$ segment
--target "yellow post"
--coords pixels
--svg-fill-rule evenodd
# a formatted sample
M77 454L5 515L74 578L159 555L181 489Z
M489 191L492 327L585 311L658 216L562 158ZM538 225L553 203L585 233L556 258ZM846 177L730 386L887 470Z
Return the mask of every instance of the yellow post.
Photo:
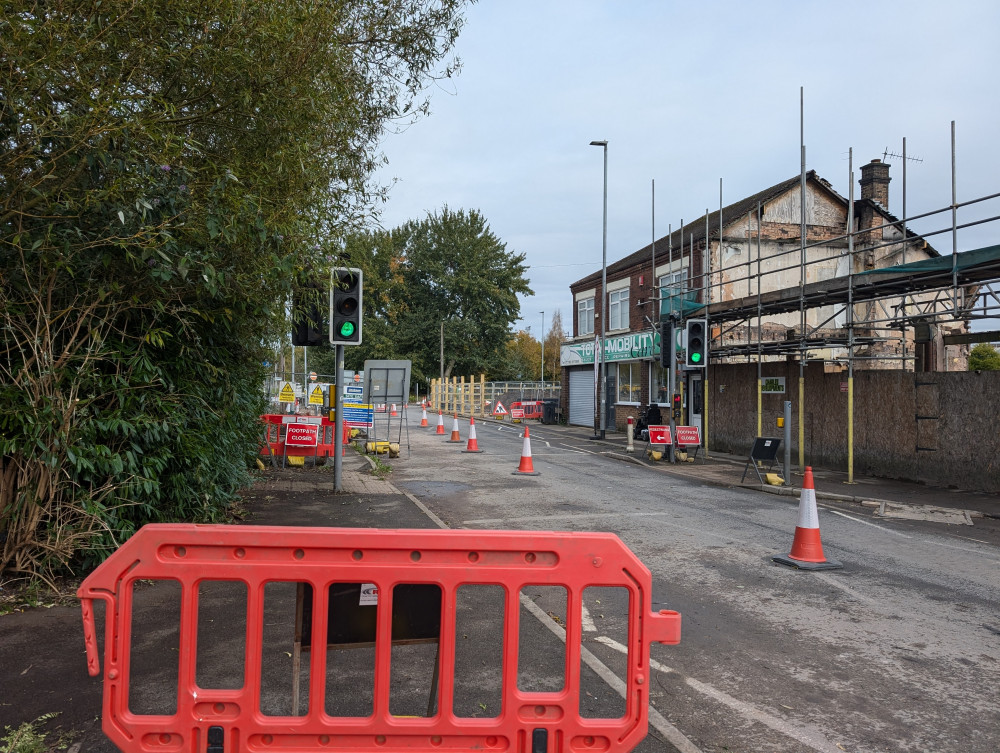
M853 400L853 376L849 376L848 381L848 434L847 438L848 460L848 483L854 483L853 433L853 413L854 409Z
M703 418L704 440L704 457L709 458L709 389L708 368L706 367L703 380L704 393L703 398Z
M460 383L458 396L459 396L457 412L464 414L466 391L465 375L460 376Z
M762 429L762 387L760 377L757 380L757 437L763 436Z
M481 373L480 378L480 390L479 407L480 415L485 417L485 406L486 402L485 387L485 373Z
M805 466L804 439L804 417L805 413L804 406L804 386L805 380L804 376L800 376L799 381L799 393L798 397L799 401L798 420L798 455L799 459L798 463L801 471Z

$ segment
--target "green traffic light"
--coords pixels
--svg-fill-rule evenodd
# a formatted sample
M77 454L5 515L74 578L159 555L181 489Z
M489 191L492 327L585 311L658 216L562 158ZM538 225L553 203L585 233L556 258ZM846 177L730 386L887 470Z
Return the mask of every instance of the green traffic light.
M691 360L696 363L701 361L701 354L697 352L696 352L692 354L691 355Z
M347 338L353 336L355 332L355 326L353 322L348 321L342 323L339 330L341 338Z

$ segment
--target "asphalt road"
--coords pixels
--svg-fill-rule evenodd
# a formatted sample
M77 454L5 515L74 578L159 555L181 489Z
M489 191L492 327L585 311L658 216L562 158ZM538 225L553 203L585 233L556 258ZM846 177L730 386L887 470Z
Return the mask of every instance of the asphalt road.
M845 563L842 570L808 573L773 564L769 557L790 551L799 500L740 489L702 485L606 457L595 444L540 427L531 429L532 463L539 476L513 476L524 447L519 427L478 424L479 455L464 454L428 429L410 430L410 454L395 464L391 480L443 524L455 528L610 531L620 536L654 574L654 606L680 610L685 624L679 647L652 646L656 670L649 750L722 751L958 751L990 753L1000 749L1000 552L993 537L971 528L913 521L878 519L862 506L820 504L820 521L825 556ZM585 645L613 672L621 672L621 624L616 624L615 610L594 606L600 616L585 633Z

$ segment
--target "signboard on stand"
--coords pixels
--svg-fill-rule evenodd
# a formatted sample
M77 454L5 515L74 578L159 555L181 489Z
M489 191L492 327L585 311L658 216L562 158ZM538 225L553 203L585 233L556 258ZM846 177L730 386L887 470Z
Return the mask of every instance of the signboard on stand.
M278 398L280 403L295 403L295 394L293 386L290 382L283 382L279 392Z
M287 425L285 443L287 447L317 447L319 431L320 427L314 424L305 424L298 423Z
M650 425L648 428L648 440L650 444L668 445L671 444L671 433L669 425Z

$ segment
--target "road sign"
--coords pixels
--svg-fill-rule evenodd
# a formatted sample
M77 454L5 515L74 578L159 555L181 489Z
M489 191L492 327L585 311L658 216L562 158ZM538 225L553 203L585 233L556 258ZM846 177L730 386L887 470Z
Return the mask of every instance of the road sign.
M512 419L517 420L524 418L524 410L521 408L512 408L510 414Z
M313 371L314 372L310 372L309 377L310 380L314 382L316 381L318 377L317 373Z
M681 446L697 446L701 444L700 429L698 426L676 426L677 440L677 444Z
M311 391L309 395L309 404L323 405L324 403L323 386L317 383Z
M279 392L279 403L295 403L295 396L294 389L290 382L284 382Z
M363 394L363 386L355 386L345 386L345 395L357 395L359 396Z
M649 444L671 444L671 436L670 427L666 425L650 425L648 428Z
M507 410L502 403L498 401L493 411L493 415L498 416L503 416L508 414Z
M289 424L286 428L286 434L285 443L287 447L316 447L318 444L318 438L319 426L311 424Z

